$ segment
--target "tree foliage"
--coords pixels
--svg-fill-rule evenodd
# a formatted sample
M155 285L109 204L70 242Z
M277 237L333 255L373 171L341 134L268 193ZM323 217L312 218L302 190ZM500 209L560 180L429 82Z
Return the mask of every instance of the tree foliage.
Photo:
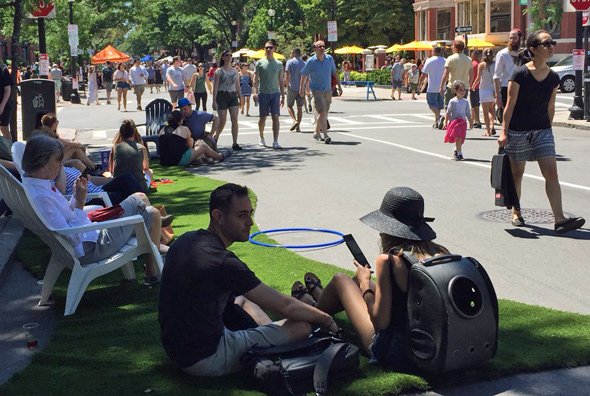
M414 18L411 0L359 0L354 2L346 0L184 0L74 0L74 19L79 28L79 48L99 51L107 44L112 44L133 55L160 52L187 54L192 52L195 48L203 50L210 47L229 48L233 38L237 39L238 47L261 48L272 25L283 53L293 46L310 49L315 34L327 36L327 21L335 17L338 23L338 46L355 44L365 46L380 44L388 45L401 40L410 40L413 35ZM69 18L68 0L55 0L57 17L46 22L48 52L52 58L69 56L67 29ZM38 43L36 22L26 18L32 0L25 0L21 40ZM10 35L12 30L12 12L6 8L0 8L0 34ZM272 20L266 12L271 8L277 12Z

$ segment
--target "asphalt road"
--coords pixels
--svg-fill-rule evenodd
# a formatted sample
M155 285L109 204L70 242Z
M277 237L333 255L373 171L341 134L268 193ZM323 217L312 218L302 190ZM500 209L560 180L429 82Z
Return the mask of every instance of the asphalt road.
M494 206L493 191L489 184L491 156L498 150L496 140L482 136L482 129L470 130L464 148L465 162L451 161L452 146L443 143L444 133L430 127L433 121L422 94L419 101L363 101L363 92L347 87L342 98L335 99L330 113L332 145L314 142L310 115L304 114L303 133L289 132L290 120L285 109L281 118L280 151L258 146L257 118L240 116L239 142L245 148L222 164L193 168L194 173L249 186L257 193L258 203L255 220L261 229L300 227L327 228L353 234L370 260L378 254L378 233L360 222L358 218L379 206L384 193L393 186L410 186L425 196L426 216L437 218L432 225L438 235L437 241L456 253L477 258L489 273L499 297L575 312L590 314L589 283L590 227L558 237L553 232L553 221L536 162L528 164L523 185L522 204L528 226L516 229L509 224L509 211ZM590 132L565 128L554 128L565 212L590 219L590 178L586 170ZM143 112L119 113L114 105L97 107L77 106L60 108L60 128L77 128L79 141L97 145L109 143L122 118L129 117L143 123ZM302 251L302 255L352 270L352 258L344 244L332 248ZM333 239L332 235L302 232L273 236L282 243L296 244L319 243ZM559 95L557 109L563 111L571 104L571 95ZM223 147L231 144L228 124L218 143ZM266 135L267 144L273 143L269 120ZM135 103L130 101L128 109L135 108ZM257 114L257 108L252 107L251 114ZM379 97L388 97L384 90Z

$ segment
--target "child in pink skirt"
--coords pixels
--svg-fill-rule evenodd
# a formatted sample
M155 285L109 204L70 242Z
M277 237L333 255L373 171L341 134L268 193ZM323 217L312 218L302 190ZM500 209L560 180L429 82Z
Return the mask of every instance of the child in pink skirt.
M446 134L444 140L445 143L455 143L455 149L453 152L453 159L458 160L463 160L462 147L464 140L465 142L468 121L471 125L471 107L469 101L465 98L466 92L465 83L459 80L453 81L453 88L456 96L449 101L445 118L446 120L445 124Z

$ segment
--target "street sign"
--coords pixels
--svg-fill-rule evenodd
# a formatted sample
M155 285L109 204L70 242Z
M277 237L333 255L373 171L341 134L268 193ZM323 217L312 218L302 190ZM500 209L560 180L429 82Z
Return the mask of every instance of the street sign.
M30 18L55 18L56 14L55 4L51 1L38 0L32 7L32 11L29 15Z
M328 37L328 41L331 42L336 42L338 41L337 36L337 21L328 21L327 23Z
M582 14L582 26L590 26L590 12L588 11L583 11Z
M50 67L48 54L39 54L39 75L42 76L49 76Z
M576 10L581 11L588 10L590 7L590 0L569 0L570 3Z
M472 32L472 26L458 26L456 27L455 28L455 32L458 33L468 33Z
M78 56L78 47L76 46L70 46L70 56Z
M76 48L79 44L78 29L78 25L74 24L68 24L68 37L69 45L72 46L76 46Z
M579 71L577 70L583 71L584 69L584 49L574 49L572 50L573 60L573 70L575 71Z

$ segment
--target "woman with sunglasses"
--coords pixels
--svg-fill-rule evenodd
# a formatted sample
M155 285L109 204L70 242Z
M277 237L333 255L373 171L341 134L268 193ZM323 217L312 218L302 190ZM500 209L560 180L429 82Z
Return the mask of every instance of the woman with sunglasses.
M547 62L553 55L556 43L547 31L539 30L528 36L521 58L530 58L529 62L515 69L508 86L508 97L503 116L502 131L498 140L500 147L504 147L509 156L516 189L520 199L521 195L521 187L526 161L537 161L545 181L545 187L555 220L554 231L560 234L580 228L586 223L582 217L566 218L563 213L561 191L557 172L555 146L552 125L555 109L556 92L560 81L559 76L548 67ZM521 214L520 208L513 208L512 219L512 226L523 226L525 221Z
M237 71L232 67L231 60L232 55L230 50L226 50L222 52L220 63L220 67L215 71L212 95L212 106L213 110L218 112L219 120L219 126L215 138L216 142L227 121L227 114L229 110L232 125L231 129L233 144L232 146L233 150L242 150L237 142L238 132L238 121L239 103L241 94L240 87L240 80Z
M200 110L200 105L202 101L203 111L207 112L207 106L206 104L208 95L207 94L206 82L207 78L204 67L203 63L199 63L197 67L197 71L193 74L190 83L190 89L192 90L194 97L196 106L196 110Z

